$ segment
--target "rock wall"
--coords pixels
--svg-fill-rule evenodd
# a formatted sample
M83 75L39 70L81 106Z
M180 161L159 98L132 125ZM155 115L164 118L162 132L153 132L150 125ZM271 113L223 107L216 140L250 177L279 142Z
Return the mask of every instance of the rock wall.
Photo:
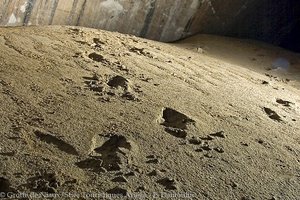
M179 39L189 31L186 28L188 22L196 13L199 9L200 4L199 0L148 0L0 0L0 25L5 26L34 25L75 25L98 28L132 34L157 40L169 41Z
M210 33L259 39L276 44L284 44L285 40L290 40L289 33L297 31L293 35L297 38L299 22L300 16L299 1L295 0L278 1L274 0L0 0L0 26L7 26L34 25L75 25L98 28L132 34L151 39L163 41L172 41L180 39L196 33Z

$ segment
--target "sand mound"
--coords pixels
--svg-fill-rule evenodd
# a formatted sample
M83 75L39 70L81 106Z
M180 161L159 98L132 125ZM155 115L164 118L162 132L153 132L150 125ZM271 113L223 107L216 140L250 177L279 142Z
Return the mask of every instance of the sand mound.
M59 195L68 194L74 196L59 196L59 199L89 199L88 191L105 198L114 197L134 199L183 199L187 197L191 199L297 199L300 195L300 105L299 78L299 60L298 55L260 43L209 36L199 36L174 44L159 43L127 35L91 29L68 27L29 27L25 28L0 28L0 117L0 192L44 192ZM288 60L288 69L278 70L283 62L274 62L278 57Z

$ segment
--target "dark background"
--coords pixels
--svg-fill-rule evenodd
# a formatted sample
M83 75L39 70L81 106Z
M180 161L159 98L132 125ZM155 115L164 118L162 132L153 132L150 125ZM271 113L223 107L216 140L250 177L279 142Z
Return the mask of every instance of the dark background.
M257 39L283 47L289 49L293 51L300 52L300 0L260 0L262 1L250 3L248 8L239 16L233 22L224 32L225 35L238 37L245 38Z

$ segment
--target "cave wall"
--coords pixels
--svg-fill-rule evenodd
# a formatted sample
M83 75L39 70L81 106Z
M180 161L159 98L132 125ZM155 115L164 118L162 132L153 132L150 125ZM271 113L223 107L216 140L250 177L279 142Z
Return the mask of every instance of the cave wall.
M36 25L76 25L122 32L161 41L173 41L198 33L209 33L258 39L296 50L300 47L299 40L299 25L300 13L298 0L287 0L283 1L273 0L0 0L0 26L7 26Z
M199 0L135 0L0 0L0 25L5 26L34 25L75 25L98 28L132 34L157 40L170 41L182 38L187 23L195 14L198 11L200 4Z

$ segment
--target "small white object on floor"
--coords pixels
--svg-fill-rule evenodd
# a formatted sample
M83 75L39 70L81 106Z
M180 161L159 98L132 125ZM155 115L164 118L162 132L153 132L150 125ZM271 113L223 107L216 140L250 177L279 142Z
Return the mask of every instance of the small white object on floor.
M281 57L279 58L277 58L272 64L272 69L278 70L282 70L286 71L288 70L290 66L290 62L286 59Z

